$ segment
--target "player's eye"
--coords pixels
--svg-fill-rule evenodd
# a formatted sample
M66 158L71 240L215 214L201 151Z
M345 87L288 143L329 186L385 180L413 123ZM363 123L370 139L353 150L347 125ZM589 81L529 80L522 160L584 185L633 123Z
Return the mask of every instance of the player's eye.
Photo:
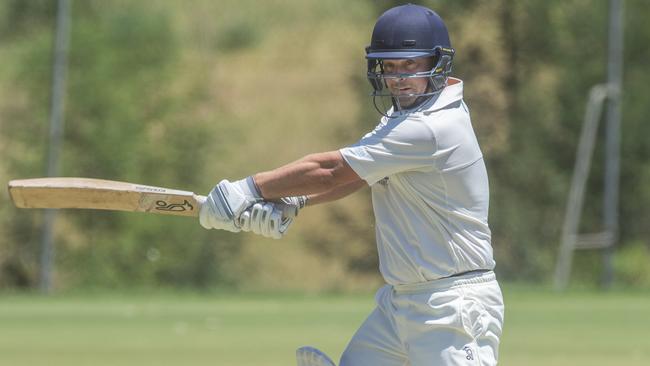
M409 71L414 69L417 68L417 63L413 60L407 60L405 64L405 68Z

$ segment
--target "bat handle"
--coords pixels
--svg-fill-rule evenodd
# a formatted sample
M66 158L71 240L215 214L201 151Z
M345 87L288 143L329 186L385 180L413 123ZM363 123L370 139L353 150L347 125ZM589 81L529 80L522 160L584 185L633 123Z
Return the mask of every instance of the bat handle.
M198 205L198 207L199 211L201 207L205 202L207 198L206 196L198 195L194 195L194 198Z

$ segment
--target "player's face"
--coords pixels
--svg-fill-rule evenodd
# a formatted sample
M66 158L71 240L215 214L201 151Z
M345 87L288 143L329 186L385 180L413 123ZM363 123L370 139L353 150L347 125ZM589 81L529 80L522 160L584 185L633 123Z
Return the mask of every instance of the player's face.
M386 83L392 95L397 96L402 107L409 107L417 100L418 96L407 96L414 94L421 94L427 92L428 86L428 77L413 77L411 78L386 78ZM384 74L410 74L420 72L429 71L433 67L431 57L424 58L389 60L384 60L383 63Z

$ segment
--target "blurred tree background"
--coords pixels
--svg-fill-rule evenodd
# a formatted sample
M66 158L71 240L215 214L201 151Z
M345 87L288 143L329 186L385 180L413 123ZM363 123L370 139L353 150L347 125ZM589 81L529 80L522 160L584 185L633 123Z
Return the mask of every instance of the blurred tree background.
M219 0L163 1L73 0L62 175L122 180L207 193L221 178L234 179L292 161L308 153L335 149L352 143L377 123L378 116L371 106L363 53L377 15L398 2L388 1ZM414 1L435 9L446 21L456 53L454 74L465 81L465 95L487 162L491 186L490 220L499 275L505 280L547 282L553 270L587 94L592 85L606 81L607 25L607 1L475 0L436 1ZM316 290L348 290L375 287L379 282L370 196L367 189L344 200L304 210L285 240L275 241L251 235L204 230L192 219L115 212L61 211L56 224L56 287L61 288L185 287L203 289L215 287ZM45 175L52 55L56 2L48 0L5 0L0 7L0 181ZM615 257L617 279L621 285L650 286L649 260L650 214L650 126L644 122L648 111L645 96L650 95L650 76L645 63L649 56L650 29L645 22L645 1L626 1L621 172L621 244ZM38 281L42 212L14 209L6 192L0 194L0 288L33 288ZM598 231L602 213L602 146L598 145L592 170L582 229ZM600 252L580 252L574 272L578 281L593 283L598 277Z

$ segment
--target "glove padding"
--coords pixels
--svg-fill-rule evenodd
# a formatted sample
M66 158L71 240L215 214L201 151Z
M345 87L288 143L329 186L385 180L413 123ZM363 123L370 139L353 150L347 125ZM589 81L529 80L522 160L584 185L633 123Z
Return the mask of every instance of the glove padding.
M233 232L237 232L241 231L238 219L243 212L257 202L262 200L256 188L252 177L233 182L227 180L223 180L217 184L206 198L205 202L201 206L199 214L200 224L207 229L221 229Z
M307 197L302 196L290 197L282 198L279 203L269 202L259 202L243 212L239 219L239 225L243 231L252 231L257 234L267 237L278 239L282 238L286 233L300 209L306 205Z

